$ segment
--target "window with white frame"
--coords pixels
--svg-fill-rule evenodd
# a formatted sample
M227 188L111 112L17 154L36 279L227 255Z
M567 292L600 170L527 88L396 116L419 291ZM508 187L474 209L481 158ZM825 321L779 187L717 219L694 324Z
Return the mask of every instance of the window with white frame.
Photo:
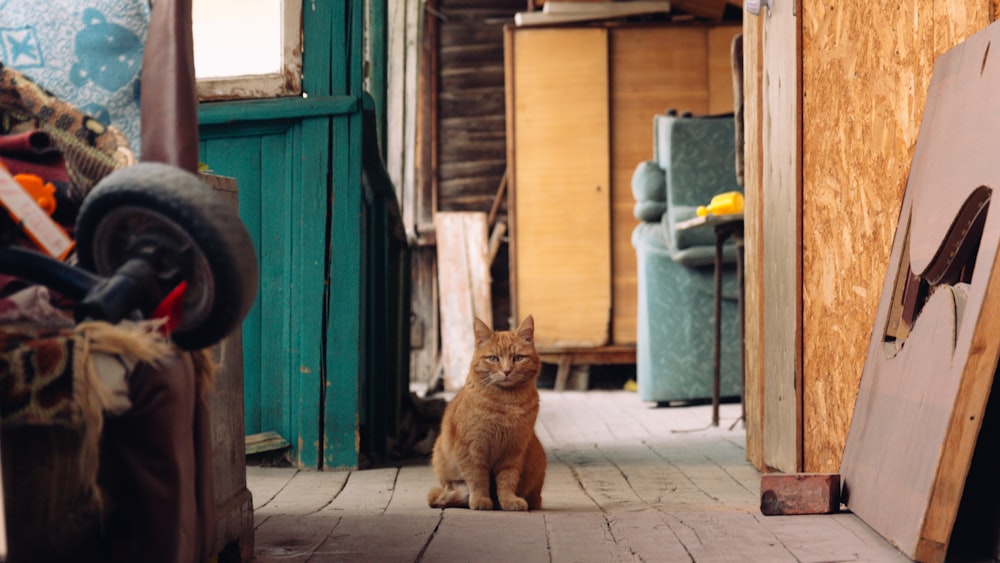
M301 1L291 0L194 0L192 9L195 64L199 95L202 100L264 98L301 94Z

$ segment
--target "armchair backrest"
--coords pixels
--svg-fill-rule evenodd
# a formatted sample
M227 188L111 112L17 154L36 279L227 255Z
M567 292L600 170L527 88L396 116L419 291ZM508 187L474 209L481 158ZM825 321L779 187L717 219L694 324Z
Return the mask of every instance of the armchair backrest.
M732 115L714 117L693 117L669 115L657 115L654 120L654 151L656 162L665 171L668 207L688 207L708 204L712 196L720 193L743 189L737 182L735 166L734 120Z

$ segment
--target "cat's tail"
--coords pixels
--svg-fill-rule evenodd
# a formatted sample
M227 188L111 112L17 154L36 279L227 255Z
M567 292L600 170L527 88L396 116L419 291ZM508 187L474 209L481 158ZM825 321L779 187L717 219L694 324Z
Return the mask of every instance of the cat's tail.
M457 507L468 508L468 493L464 487L457 488L447 487L449 488L435 487L428 492L428 503L431 508L442 508Z

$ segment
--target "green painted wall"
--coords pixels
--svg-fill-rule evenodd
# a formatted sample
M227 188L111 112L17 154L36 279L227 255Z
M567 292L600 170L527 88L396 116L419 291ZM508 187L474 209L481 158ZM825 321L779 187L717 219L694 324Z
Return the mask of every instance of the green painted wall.
M369 449L381 451L396 415L405 362L391 361L388 375L368 368L374 345L408 351L408 313L395 302L409 285L398 266L406 261L405 238L402 251L389 234L395 202L390 185L387 203L376 147L363 151L363 124L373 127L377 120L363 119L365 102L371 110L372 102L362 91L364 3L345 0L303 3L304 60L303 67L305 97L202 104L200 108L201 158L215 173L237 178L241 214L256 245L261 266L260 295L244 326L246 433L276 431L291 442L290 459L299 466L326 469L357 466L362 429L371 442ZM368 24L384 28L380 10ZM362 405L362 396L388 399ZM372 335L386 341L371 343Z

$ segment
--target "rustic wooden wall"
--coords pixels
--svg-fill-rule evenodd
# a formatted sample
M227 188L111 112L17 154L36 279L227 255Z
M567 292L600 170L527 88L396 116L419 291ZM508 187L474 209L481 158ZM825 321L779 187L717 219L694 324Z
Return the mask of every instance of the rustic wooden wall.
M393 0L390 11L406 11L405 20L396 27L419 25L420 34L406 33L406 60L416 52L419 59L419 85L407 86L405 96L417 90L420 103L402 105L416 112L414 149L391 143L387 160L415 173L412 180L402 175L409 196L404 195L403 211L414 248L413 273L413 347L411 358L411 381L427 381L433 378L439 347L435 252L434 213L441 211L490 211L505 172L506 158L503 51L503 25L512 22L514 13L525 8L524 0ZM493 310L497 328L506 328L510 309L506 245L502 245L492 271ZM506 216L505 205L501 205L500 219ZM391 51L398 58L401 47Z
M803 239L803 471L834 472L838 470L887 262L935 56L991 23L1000 4L997 0L901 0L897 2L843 2L835 0L803 0L801 16L802 34L803 158L802 203Z
M506 167L504 80L503 51L503 25L511 22L512 15L526 6L524 0L437 0L434 16L438 18L438 78L437 185L438 209L444 211L489 211Z

